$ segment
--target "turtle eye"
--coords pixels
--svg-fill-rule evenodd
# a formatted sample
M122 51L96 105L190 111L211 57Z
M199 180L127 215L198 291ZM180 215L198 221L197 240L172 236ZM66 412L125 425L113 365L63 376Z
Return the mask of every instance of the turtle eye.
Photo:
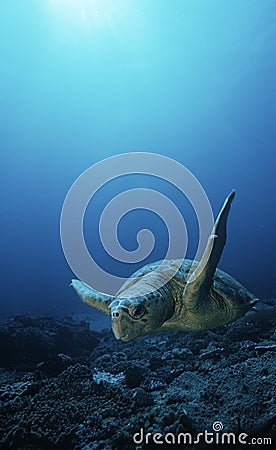
M142 304L140 304L131 311L130 316L135 319L139 319L140 318L144 315L146 310L144 305Z

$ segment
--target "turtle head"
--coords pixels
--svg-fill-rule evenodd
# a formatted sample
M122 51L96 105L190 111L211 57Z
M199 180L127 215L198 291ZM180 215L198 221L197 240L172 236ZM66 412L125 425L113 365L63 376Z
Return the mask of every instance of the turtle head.
M101 293L93 289L86 284L78 280L72 280L72 285L82 300L89 305L111 316L113 332L116 338L126 342L133 339L158 330L164 322L168 320L173 314L174 310L174 306L167 296L163 295L157 290L148 294L134 297L128 292L128 296L123 297L119 296L115 297Z
M163 323L173 315L172 306L167 304L167 302L158 291L143 296L128 298L116 297L111 303L109 307L111 312L112 324L112 329L116 339L119 339L125 342L144 335L158 330Z

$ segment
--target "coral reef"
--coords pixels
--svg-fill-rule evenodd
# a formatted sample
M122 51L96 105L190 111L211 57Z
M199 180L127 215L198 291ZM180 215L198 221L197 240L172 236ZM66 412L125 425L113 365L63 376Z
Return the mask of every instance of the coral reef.
M91 331L85 322L76 323L70 318L16 316L0 323L0 448L29 450L40 449L128 449L159 448L160 444L154 442L154 433L167 437L161 448L175 448L171 444L175 436L182 435L197 437L197 433L215 431L214 424L222 424L224 432L232 433L236 436L245 432L249 443L254 436L275 439L276 419L275 352L276 348L275 317L275 302L267 301L260 306L261 312L251 314L241 320L213 332L184 333L176 332L146 336L126 344L115 340L110 329L98 333ZM206 448L203 443L188 446L192 449ZM150 447L146 442L145 433L152 433L149 437ZM236 443L233 448L249 448ZM135 433L137 442L132 441Z

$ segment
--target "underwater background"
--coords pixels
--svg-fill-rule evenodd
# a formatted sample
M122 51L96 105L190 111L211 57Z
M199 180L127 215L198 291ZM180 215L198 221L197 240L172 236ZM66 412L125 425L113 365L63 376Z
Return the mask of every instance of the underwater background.
M1 210L0 391L0 450L141 450L161 448L152 437L158 434L164 449L176 448L177 441L195 450L208 448L205 432L215 437L219 449L227 441L231 449L264 448L276 442L276 385L275 381L276 323L276 238L275 194L276 190L276 0L0 0L0 161ZM84 304L70 286L71 278L82 278L73 273L63 252L60 233L60 219L65 198L74 181L91 166L122 153L104 174L108 180L112 171L122 170L121 161L135 152L171 158L190 170L204 189L216 217L228 194L235 188L236 194L227 223L227 241L219 265L260 299L256 310L216 330L190 332L176 331L147 334L126 342L116 339L110 327L110 317ZM127 277L146 263L164 258L171 243L176 241L176 258L183 242L187 243L187 258L194 259L202 236L202 222L189 194L184 194L164 178L174 174L169 164L163 178L147 174L146 163L142 173L128 173L104 184L90 200L84 215L83 232L87 247L94 261L111 276ZM183 216L187 229L170 236L168 224L152 210L126 202L132 208L118 222L117 231L107 224L107 236L112 243L117 238L123 248L133 253L138 249L141 230L149 229L155 237L154 249L141 261L122 262L106 253L99 227L107 207L119 194L136 192L139 187L160 193L172 202ZM73 227L81 222L73 214L66 224ZM74 235L66 244L78 254ZM227 433L231 440L221 441ZM107 284L102 290L110 292Z
M103 159L120 153L135 152L152 152L173 158L189 169L204 187L216 216L228 192L235 188L236 195L228 222L228 239L219 267L231 274L261 299L275 297L276 283L275 273L276 253L275 237L276 219L275 205L276 133L276 3L272 0L175 0L171 2L163 0L10 0L0 2L0 44L1 66L0 76L1 246L1 292L0 313L2 317L17 313L52 313L60 315L93 311L79 301L69 283L73 275L63 254L59 234L59 223L62 206L68 190L77 177L90 166ZM110 270L127 276L139 267L113 266L102 251L97 234L97 218L107 202L117 193L134 186L153 186L168 195L178 206L186 220L189 236L188 257L194 258L198 236L196 219L187 201L171 188L142 176L109 184L88 208L87 243L94 242L99 262ZM167 246L166 229L151 212L135 211L122 222L119 235L121 244L130 249L135 248L137 231L150 225L156 239L156 245L150 257L140 265L162 258Z

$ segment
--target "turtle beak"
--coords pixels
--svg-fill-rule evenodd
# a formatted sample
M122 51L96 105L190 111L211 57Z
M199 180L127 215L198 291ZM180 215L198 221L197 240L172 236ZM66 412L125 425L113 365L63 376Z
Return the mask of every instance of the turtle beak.
M125 308L120 307L116 307L116 308L112 310L111 316L112 320L112 328L115 338L119 340L127 341L129 336L127 322L128 324L127 315L127 311L124 311Z
M137 323L137 322L130 317L128 309L125 306L119 305L112 308L111 314L112 324L112 328L115 338L124 342L129 341L141 335L141 327Z

